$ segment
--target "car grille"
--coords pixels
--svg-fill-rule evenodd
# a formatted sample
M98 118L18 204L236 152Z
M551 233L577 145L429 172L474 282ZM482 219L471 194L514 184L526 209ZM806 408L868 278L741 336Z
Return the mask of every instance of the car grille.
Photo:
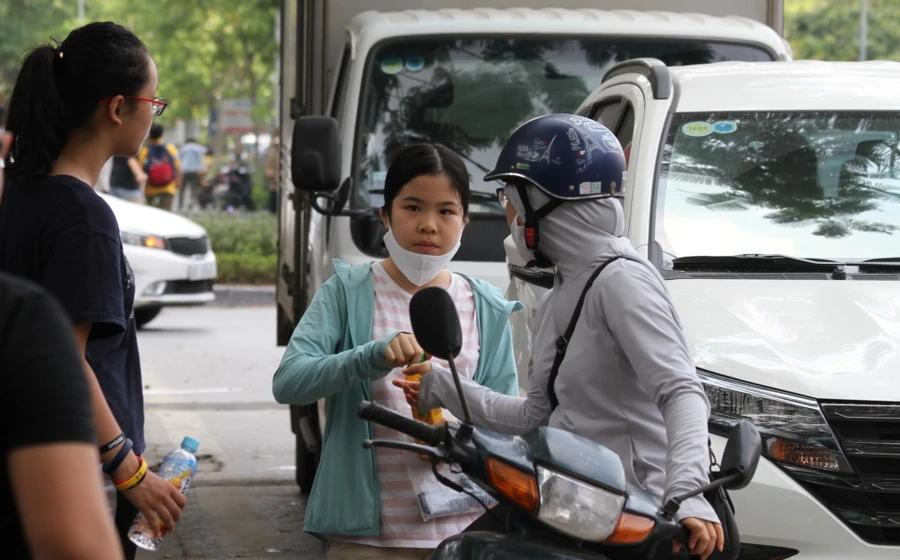
M198 280L194 281L184 280L179 280L175 281L167 281L164 294L188 295L201 294L213 291L213 280Z
M188 256L203 255L209 251L209 241L207 236L197 238L177 237L166 238L168 249L177 254Z
M854 473L850 475L839 475L816 470L784 465L785 469L808 491L824 504L861 538L872 544L883 545L900 545L900 404L840 403L822 403L824 414Z

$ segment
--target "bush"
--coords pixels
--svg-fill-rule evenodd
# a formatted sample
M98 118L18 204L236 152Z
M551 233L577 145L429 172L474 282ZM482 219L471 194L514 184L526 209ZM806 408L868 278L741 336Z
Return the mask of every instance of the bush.
M277 247L278 225L277 216L264 212L254 213L199 213L188 217L206 229L209 234L213 250L217 253L248 254L263 256L277 254Z
M269 255L265 256L227 253L217 254L217 261L218 273L217 282L223 284L246 284L275 285L277 277L277 255Z
M275 284L277 277L277 247L278 225L277 216L265 212L247 213L213 213L205 212L188 216L194 221L206 229L209 235L212 247L217 257L218 283L259 284Z

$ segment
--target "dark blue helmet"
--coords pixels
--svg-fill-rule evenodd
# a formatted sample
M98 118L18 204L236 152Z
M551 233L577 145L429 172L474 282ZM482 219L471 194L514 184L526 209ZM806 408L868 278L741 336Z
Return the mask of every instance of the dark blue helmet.
M613 133L604 126L588 118L570 114L551 114L535 118L523 124L513 132L501 151L495 169L483 177L485 181L501 180L512 181L519 179L531 183L553 198L565 201L580 200L614 196L619 197L624 196L623 183L625 179L626 162L621 145Z

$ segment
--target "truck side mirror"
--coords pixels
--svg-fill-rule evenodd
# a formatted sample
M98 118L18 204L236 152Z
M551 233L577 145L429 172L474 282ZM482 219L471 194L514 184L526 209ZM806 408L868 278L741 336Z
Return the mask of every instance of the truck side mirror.
M297 190L315 194L331 194L337 191L340 185L341 173L341 145L339 125L334 118L323 116L305 116L296 120L293 131L291 157L292 182Z

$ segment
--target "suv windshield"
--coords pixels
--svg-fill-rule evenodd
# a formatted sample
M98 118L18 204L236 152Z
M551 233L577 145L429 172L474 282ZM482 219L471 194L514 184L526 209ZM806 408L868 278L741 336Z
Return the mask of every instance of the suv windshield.
M369 59L360 114L357 159L359 175L353 183L359 186L351 204L357 207L381 206L387 154L408 141L425 140L444 144L460 154L467 162L474 192L493 193L497 187L483 183L482 178L493 166L503 144L513 129L530 118L553 112L573 112L600 83L604 74L616 63L637 57L656 57L671 66L732 60L755 61L772 60L772 55L761 47L694 40L605 39L559 40L508 38L445 39L389 42L374 50ZM498 205L472 199L473 211L502 212Z
M671 259L678 257L756 254L784 254L798 257L859 260L897 256L900 221L900 114L879 112L743 113L690 113L674 115L661 163L655 221L655 238L665 254L666 267L671 269Z

